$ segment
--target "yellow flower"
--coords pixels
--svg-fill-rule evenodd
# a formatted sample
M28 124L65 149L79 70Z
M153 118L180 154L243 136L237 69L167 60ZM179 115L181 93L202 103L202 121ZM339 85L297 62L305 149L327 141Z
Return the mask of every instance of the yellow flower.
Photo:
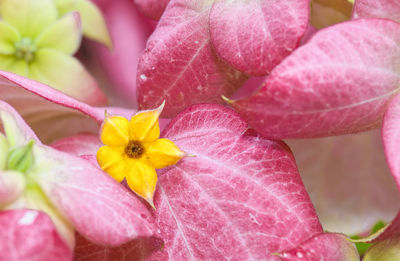
M157 181L157 174L155 170L175 164L187 154L181 150L171 141L167 139L159 139L160 132L158 118L165 104L162 104L158 109L139 112L129 120L120 116L110 116L106 115L101 132L101 140L105 145L98 150L97 155L97 160L101 168L117 181L120 182L125 178L129 187L137 194L142 197L154 207L153 201L153 197Z

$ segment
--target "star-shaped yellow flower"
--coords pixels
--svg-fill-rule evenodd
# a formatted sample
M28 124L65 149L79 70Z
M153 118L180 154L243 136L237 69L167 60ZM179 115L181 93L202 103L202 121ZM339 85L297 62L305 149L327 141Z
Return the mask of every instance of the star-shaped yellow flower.
M154 207L153 202L153 197L157 180L157 174L155 170L175 164L186 154L175 145L172 141L163 138L159 139L160 132L158 119L164 105L163 103L158 109L138 112L129 120L120 116L110 116L106 115L101 131L101 140L105 145L98 150L97 155L97 160L101 168L119 182L125 178L129 187L137 194L142 197Z

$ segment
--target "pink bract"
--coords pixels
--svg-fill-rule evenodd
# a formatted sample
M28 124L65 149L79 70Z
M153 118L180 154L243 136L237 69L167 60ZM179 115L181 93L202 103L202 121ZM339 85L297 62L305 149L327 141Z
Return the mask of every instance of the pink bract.
M298 46L301 38L306 31L309 19L309 0L270 1L246 0L235 0L233 1L215 0L210 13L210 31L212 43L218 55L227 61L237 69L248 74L257 76L266 75L278 64Z
M156 29L148 40L146 49L139 63L137 75L139 109L148 109L156 107L165 99L166 105L163 111L163 117L172 117L189 105L206 102L217 103L222 103L221 95L230 96L241 86L246 78L242 73L234 69L216 55L211 45L208 24L208 20L211 3L205 0L173 0L168 5Z
M394 20L400 23L400 2L397 0L356 0L353 11L353 18L386 18Z
M122 257L131 250L130 258L147 256L147 260L178 260L191 258L217 260L230 256L235 260L265 259L270 260L278 260L274 253L296 247L305 240L323 232L314 210L299 177L293 158L287 147L281 142L270 141L247 132L247 124L233 111L218 105L197 105L186 110L173 119L162 135L174 141L181 148L195 157L184 158L177 165L158 171L159 181L155 198L156 210L152 215L158 228L156 237L164 241L163 248L154 248L158 240L148 238L141 242L135 241L118 248L104 248L82 241L78 245L77 254L81 260L93 260L91 256L86 257L85 253L93 252L96 258ZM98 138L88 135L82 135L71 138L64 139L52 144L57 148L81 155L94 153L93 146L98 146ZM142 245L143 251L137 252L138 243ZM79 148L79 138L83 141L83 148ZM344 253L337 249L339 255ZM317 251L316 256L323 254Z
M59 236L56 231L52 222L47 215L42 212L33 210L8 210L0 212L0 260L36 261L50 260L65 261L72 260L72 251Z
M267 140L260 137L246 134L247 124L233 111L218 105L198 105L187 109L176 117L164 131L163 136L175 142L181 149L194 156L184 158L175 166L159 171L159 183L155 198L155 203L157 210L154 214L160 233L156 235L165 241L165 248L152 257L157 261L157 255L166 252L171 260L201 259L206 260L219 260L223 258L232 258L236 260L266 259L273 260L272 253L295 246L303 240L317 234L322 231L315 212L298 174L294 160L289 150L283 143Z
M236 101L232 101L232 105L254 129L266 136L274 139L316 137L335 135L365 131L379 126L388 102L397 93L400 82L400 24L385 19L361 19L335 25L317 32L306 44L299 48L274 69L261 88L254 94L248 98Z

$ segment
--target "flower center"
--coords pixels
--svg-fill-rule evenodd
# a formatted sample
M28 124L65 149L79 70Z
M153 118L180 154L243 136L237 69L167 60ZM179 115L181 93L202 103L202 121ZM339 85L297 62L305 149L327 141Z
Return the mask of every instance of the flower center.
M140 158L143 154L145 150L142 144L138 141L130 141L126 147L125 148L125 152L128 157L133 158Z
M31 62L34 58L34 54L36 50L36 47L33 42L30 38L22 38L21 41L17 42L15 45L16 50L15 53L15 57L19 59L24 59L27 63Z

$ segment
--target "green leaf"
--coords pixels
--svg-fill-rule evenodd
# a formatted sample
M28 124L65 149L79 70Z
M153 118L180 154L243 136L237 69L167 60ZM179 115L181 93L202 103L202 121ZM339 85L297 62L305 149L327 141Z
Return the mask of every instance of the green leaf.
M1 16L3 20L14 26L18 30L22 37L29 37L33 39L37 36L49 25L56 21L57 17L57 10L52 0L1 0Z
M67 54L74 54L78 49L80 45L81 41L81 26L79 14L80 13L74 12L66 15L50 26L45 29L38 37L35 42L38 49L41 48L49 48L58 50Z

